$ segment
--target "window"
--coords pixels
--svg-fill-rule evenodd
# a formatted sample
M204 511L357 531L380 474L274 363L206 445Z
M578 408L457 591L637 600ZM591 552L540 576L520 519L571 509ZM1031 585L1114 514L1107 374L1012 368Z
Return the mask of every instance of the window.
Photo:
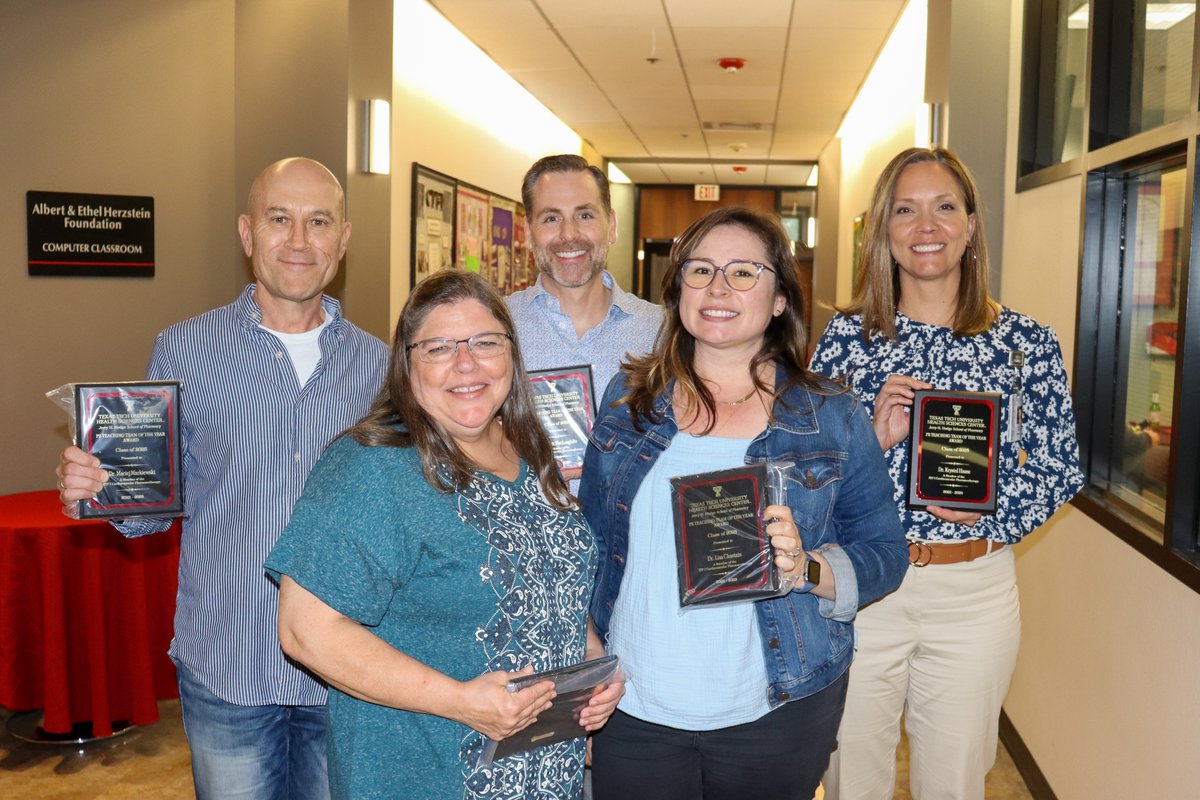
M1089 146L1093 150L1142 132L1183 118L1191 109L1192 54L1195 23L1195 3L1155 3L1142 0L1110 0L1094 3L1093 44ZM1083 3L1069 18L1087 24L1093 4Z
M1182 261L1180 247L1184 220L1186 167L1182 159L1170 158L1146 168L1113 168L1098 170L1089 177L1089 206L1097 212L1088 221L1096 230L1087 232L1096 252L1085 255L1090 280L1097 289L1082 296L1096 298L1096 305L1080 309L1082 340L1086 323L1089 344L1095 342L1090 385L1112 387L1104 396L1093 395L1086 407L1088 414L1084 447L1090 493L1138 529L1162 543L1165 521L1170 449L1173 445L1174 371L1178 350L1179 290Z
M1190 272L1200 273L1200 250L1188 246L1193 228L1194 173L1189 172L1186 146L1180 146L1088 172L1083 272L1079 313L1075 384L1082 462L1087 481L1077 505L1200 589L1200 572L1189 566L1198 563L1196 518L1200 507L1196 467L1200 459L1194 444L1200 434L1200 425L1186 409L1200 403L1200 383L1193 377L1200 354L1200 336L1189 352L1180 332L1187 327L1186 302Z
M1142 133L1186 118L1195 108L1191 89L1196 2L1158 3L1140 0L1025 0L1018 177L1022 178L1080 157L1085 139L1091 152Z
M1024 51L1022 58L1021 126L1019 175L1023 175L1079 157L1082 150L1088 26L1086 16L1081 20L1073 12L1079 0L1027 0L1025 7Z
M1026 0L1018 191L1083 173L1085 211L1073 387L1086 487L1073 503L1195 590L1200 590L1200 447L1200 369L1200 226L1197 222L1198 156L1200 152L1200 111L1197 107L1196 3L1154 3L1143 0Z

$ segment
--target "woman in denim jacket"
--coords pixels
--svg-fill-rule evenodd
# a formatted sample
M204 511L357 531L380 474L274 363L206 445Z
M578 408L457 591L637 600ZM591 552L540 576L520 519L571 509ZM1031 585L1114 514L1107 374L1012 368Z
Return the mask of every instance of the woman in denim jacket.
M625 700L593 743L594 798L812 798L835 744L853 646L852 622L859 606L895 589L906 569L906 546L891 497L892 486L867 415L853 394L805 370L806 338L798 271L785 233L775 220L744 208L720 208L694 223L676 242L670 255L675 268L664 281L665 326L653 353L625 364L606 392L586 456L580 496L599 546L600 567L590 613L609 652L621 656L627 679ZM776 566L796 588L780 598L680 609L669 478L766 461L788 463L786 504L765 507ZM810 560L819 564L819 579L807 568Z

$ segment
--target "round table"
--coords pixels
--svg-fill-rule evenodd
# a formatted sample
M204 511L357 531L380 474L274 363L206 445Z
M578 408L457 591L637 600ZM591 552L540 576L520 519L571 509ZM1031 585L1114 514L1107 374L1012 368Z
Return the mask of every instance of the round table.
M50 735L69 735L90 723L91 734L100 738L127 724L145 725L158 720L157 700L178 697L174 667L167 654L172 632L178 566L180 531L178 520L167 532L129 540L105 522L72 520L62 514L56 491L42 491L0 497L0 705L16 712L43 709L42 729Z

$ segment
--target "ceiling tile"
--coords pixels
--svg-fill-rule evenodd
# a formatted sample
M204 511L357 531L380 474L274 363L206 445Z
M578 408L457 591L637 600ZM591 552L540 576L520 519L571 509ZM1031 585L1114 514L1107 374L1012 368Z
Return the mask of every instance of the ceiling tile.
M786 26L791 14L792 0L756 0L732 4L727 0L663 0L672 24L678 27L703 26L728 28L766 26Z
M683 0L612 0L585 6L566 0L429 0L444 15L602 155L609 157L723 159L730 157L729 144L745 145L741 157L760 159L816 159L833 136L906 0ZM703 132L701 122L763 122L774 126L773 132ZM726 55L745 58L748 64L737 74L724 74L715 62ZM638 175L655 173L655 167L637 166ZM738 180L751 183L755 176L741 175Z

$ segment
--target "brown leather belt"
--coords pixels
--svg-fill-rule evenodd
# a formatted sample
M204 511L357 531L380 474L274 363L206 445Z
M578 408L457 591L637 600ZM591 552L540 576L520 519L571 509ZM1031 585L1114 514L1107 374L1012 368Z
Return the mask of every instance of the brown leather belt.
M988 554L996 552L1003 548L1005 544L983 539L971 539L958 542L937 543L923 542L909 542L908 546L910 563L914 566L941 565L970 562Z

